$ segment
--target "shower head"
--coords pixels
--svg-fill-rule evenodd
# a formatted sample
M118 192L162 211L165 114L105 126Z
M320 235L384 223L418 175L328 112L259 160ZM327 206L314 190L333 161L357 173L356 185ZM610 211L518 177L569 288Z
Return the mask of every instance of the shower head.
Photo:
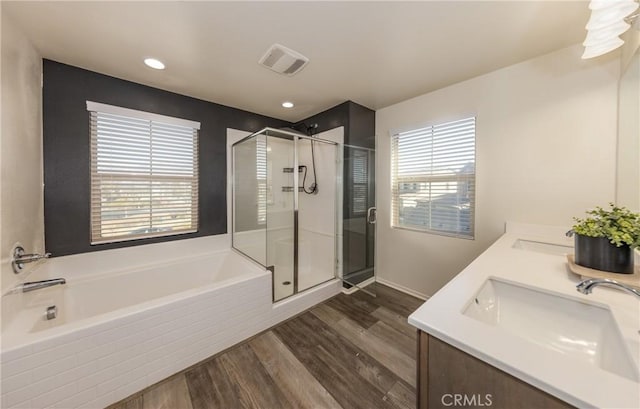
M307 133L309 136L313 136L314 132L318 127L318 125L317 123L313 123L313 124L306 126Z

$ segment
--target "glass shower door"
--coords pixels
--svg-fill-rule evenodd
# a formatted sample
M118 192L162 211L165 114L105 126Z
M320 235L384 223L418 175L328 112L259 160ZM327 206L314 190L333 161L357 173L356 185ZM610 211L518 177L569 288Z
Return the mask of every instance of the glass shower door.
M375 150L356 146L345 145L345 182L343 239L344 257L343 279L348 285L365 286L375 277L375 261L374 257L375 243Z

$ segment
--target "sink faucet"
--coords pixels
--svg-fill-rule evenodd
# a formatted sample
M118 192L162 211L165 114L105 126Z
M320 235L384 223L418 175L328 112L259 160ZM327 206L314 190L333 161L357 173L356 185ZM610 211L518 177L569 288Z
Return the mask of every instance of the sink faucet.
M18 292L28 292L49 287L56 285L66 284L66 280L63 278L54 278L56 279L41 280L43 281L27 282L23 283L15 287L13 291Z
M593 288L599 285L603 285L613 287L617 287L635 295L640 298L640 291L623 284L611 279L604 278L602 279L588 279L581 282L576 286L577 291L587 295L591 293Z

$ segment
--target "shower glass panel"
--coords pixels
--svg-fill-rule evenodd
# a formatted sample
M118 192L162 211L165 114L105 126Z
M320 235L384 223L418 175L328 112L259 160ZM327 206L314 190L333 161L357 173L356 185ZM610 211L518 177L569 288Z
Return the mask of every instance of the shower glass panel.
M294 242L295 238L294 223L294 173L295 151L293 141L275 137L267 136L267 188L268 194L266 210L267 214L267 266L272 266L273 282L273 296L274 300L282 299L294 294Z
M274 302L280 300L337 277L338 224L341 217L338 188L341 178L341 149L337 143L288 131L267 128L240 141L233 145L233 233L232 242L234 248L271 270Z
M300 139L297 144L299 173L298 216L299 278L298 287L300 291L307 289L334 277L337 263L337 239L336 234L338 191L336 182L338 177L336 162L338 158L337 145L319 142L311 139ZM311 145L313 143L313 156Z
M260 264L267 266L267 227L266 212L267 202L266 198L267 172L266 166L267 162L266 135L258 135L252 138L244 140L233 146L232 155L233 188L232 203L232 243L233 247Z

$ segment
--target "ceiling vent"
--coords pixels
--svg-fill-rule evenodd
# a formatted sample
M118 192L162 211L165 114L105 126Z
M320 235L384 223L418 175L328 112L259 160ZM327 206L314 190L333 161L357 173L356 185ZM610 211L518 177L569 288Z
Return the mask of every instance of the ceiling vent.
M266 52L258 62L261 65L283 75L291 76L297 73L305 67L309 61L308 58L297 52L279 44L273 44Z

